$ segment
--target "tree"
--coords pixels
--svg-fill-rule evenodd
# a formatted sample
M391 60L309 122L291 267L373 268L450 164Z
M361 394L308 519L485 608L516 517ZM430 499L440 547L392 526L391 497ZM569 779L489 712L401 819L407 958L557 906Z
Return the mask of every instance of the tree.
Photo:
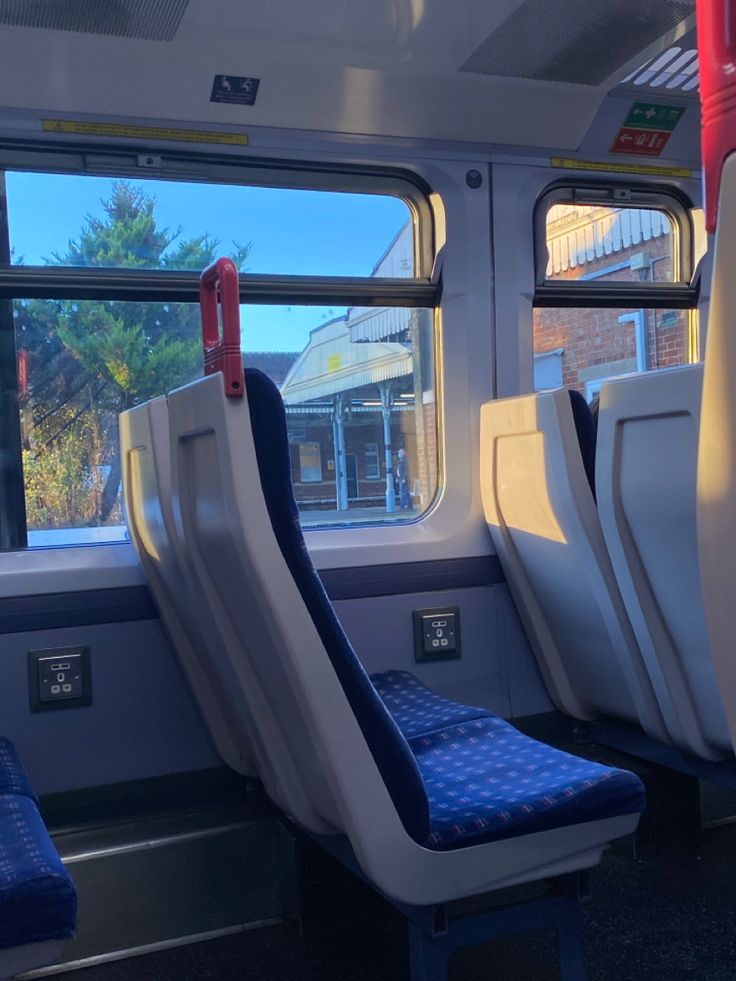
M121 466L117 435L117 414L130 407L193 379L201 370L200 318L197 304L86 300L82 301L22 301L15 304L16 335L30 382L22 406L31 423L26 427L28 454L26 469L33 472L39 487L47 480L58 484L69 465L70 447L74 443L81 484L88 488L97 487L104 473L96 513L88 514L89 502L72 516L67 505L62 508L67 522L101 524L109 521L119 495ZM102 201L102 217L88 216L77 239L70 241L64 254L55 253L47 262L54 265L149 269L202 269L217 257L219 243L206 234L180 241L180 232L158 227L155 214L155 199L127 181L114 182L109 199ZM30 499L29 524L36 518L48 526L48 507L33 507L34 498ZM250 252L250 245L233 244L232 257L240 269ZM38 473L44 453L48 462L46 479Z

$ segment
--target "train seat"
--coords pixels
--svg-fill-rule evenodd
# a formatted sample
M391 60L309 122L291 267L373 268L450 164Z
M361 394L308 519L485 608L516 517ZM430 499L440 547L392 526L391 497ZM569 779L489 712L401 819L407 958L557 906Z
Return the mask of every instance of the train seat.
M672 741L662 717L649 674L626 615L606 549L591 485L586 475L569 392L563 389L486 402L481 413L481 487L486 520L498 555L550 695L560 711L582 720L609 718L640 724L650 736L665 743Z
M696 511L697 454L704 366L699 364L662 370L612 381L601 388L597 482L601 524L621 593L641 650L660 667L655 686L666 723L682 750L712 761L734 752L710 650L699 568Z
M10 740L0 737L0 795L19 795L28 797L35 801L36 799L24 768L21 763L14 746Z
M7 740L0 740L0 872L0 979L5 979L52 962L60 955L63 941L73 935L76 919L76 891L70 876L62 864L45 827L26 777L12 746Z
M242 704L232 698L233 682L223 678L224 667L213 671L211 663L218 653L210 651L208 635L200 630L194 611L197 600L178 552L171 501L171 477L167 406L165 397L160 397L122 413L120 417L120 440L123 463L123 492L129 533L147 577L160 616L210 734L211 740L222 760L233 769L245 775L253 775L255 771L250 747L249 726Z
M635 828L643 802L641 785L634 775L581 761L539 745L487 713L443 700L429 731L411 703L427 712L427 695L396 673L375 681L386 703L365 673L340 626L305 547L291 484L285 416L278 389L259 371L245 372L245 399L227 398L221 373L214 374L168 395L173 498L191 576L211 606L210 624L232 659L248 665L248 681L240 695L251 703L260 738L253 743L266 789L275 788L275 799L303 828L317 836L346 836L366 877L393 900L422 907L597 864L606 842ZM450 725L435 728L443 717Z
M242 717L243 703L236 704L231 696L233 678L226 687L219 681L225 667L207 662L208 641L199 629L194 613L195 599L177 551L178 537L173 526L167 399L160 397L125 412L120 417L121 452L125 463L123 481L126 514L130 535L143 564L158 607L173 644L189 675L193 693L224 762L240 772L254 772L246 724ZM389 671L373 676L372 681L405 736L423 735L452 724L478 718L489 714L483 710L453 702L428 689L411 672ZM25 778L12 746L0 741L0 788L16 786Z

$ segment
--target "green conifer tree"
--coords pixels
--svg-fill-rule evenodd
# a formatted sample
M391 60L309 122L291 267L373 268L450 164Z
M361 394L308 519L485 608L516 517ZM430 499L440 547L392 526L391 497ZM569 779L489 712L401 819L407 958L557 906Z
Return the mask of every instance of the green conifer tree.
M30 383L23 408L30 421L26 438L27 452L33 453L37 484L44 486L37 470L45 452L50 462L63 441L68 456L71 431L75 432L80 471L80 488L92 488L104 471L102 490L86 496L76 487L74 501L95 500L94 513L65 514L62 521L101 525L111 519L120 488L121 465L117 436L118 413L197 377L201 372L200 318L197 304L114 301L39 301L16 302L14 311L19 351L23 351ZM77 239L70 241L65 252L46 260L53 265L141 269L202 270L220 254L219 242L206 234L182 240L180 232L157 226L154 199L128 181L115 181L108 199L102 202L102 217L88 215ZM251 248L234 242L229 253L241 269ZM99 437L92 444L87 434L102 432L102 452ZM96 413L97 426L90 428L87 413ZM33 528L33 501L29 502L29 525ZM43 520L50 523L46 507Z

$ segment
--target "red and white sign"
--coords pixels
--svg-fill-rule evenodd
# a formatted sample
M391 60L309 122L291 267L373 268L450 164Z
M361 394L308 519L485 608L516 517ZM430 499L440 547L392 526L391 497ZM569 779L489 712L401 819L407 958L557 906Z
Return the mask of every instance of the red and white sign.
M617 134L609 152L634 155L655 156L660 156L672 133L627 127L622 127Z

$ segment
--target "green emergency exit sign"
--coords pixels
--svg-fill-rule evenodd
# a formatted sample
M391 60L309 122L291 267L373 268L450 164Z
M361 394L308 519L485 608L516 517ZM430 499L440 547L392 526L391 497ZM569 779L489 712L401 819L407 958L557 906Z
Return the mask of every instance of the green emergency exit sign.
M637 102L633 104L623 125L627 127L635 127L639 129L645 129L671 132L676 126L685 111L685 107Z

